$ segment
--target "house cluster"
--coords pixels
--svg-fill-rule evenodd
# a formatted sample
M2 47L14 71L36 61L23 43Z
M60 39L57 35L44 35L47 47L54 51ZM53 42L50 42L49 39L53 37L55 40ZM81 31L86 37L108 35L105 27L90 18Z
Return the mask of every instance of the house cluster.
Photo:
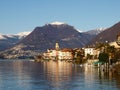
M86 57L89 56L87 55L92 56L92 58L96 58L99 54L99 51L95 50L94 48L90 48L76 49L75 50L64 48L66 49L61 49L59 48L59 44L57 43L56 42L55 49L49 49L44 53L43 54L43 59L47 59L56 60L56 59L61 60L74 60L72 59L78 56L77 53L78 55L81 50L85 53L81 53L85 55L82 56Z
M48 59L57 60L55 59L62 60L68 60L69 58L69 60L74 58L73 57L72 53L70 49L64 49L60 50L59 48L59 44L57 43L56 42L55 49L48 49L47 52L43 53L43 57L44 59Z

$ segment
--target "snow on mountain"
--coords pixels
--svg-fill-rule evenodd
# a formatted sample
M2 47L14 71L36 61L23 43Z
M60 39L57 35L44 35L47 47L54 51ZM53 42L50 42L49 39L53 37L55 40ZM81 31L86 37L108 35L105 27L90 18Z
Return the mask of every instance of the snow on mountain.
M17 34L1 34L0 32L0 40L11 38L16 38L20 39L25 37L31 33L31 31L27 31L25 32L21 32Z
M67 23L61 22L56 21L56 22L49 23L49 24L54 25L62 25Z
M25 37L31 33L31 31L24 31L26 32L21 32L17 34L16 34L19 38L20 39Z
M79 32L82 33L83 31L79 29L75 29Z
M58 26L63 25L67 25L67 23L55 21L56 22L49 23L46 25L50 25L48 24ZM84 32L79 29L73 28L75 29L79 32L81 33Z
M86 33L92 35L96 35L107 29L108 28L99 28L92 30L90 30L86 32L84 32L79 29L74 28L79 32L82 33ZM53 25L58 25L56 26L62 25L66 25L66 23L62 22L54 21L56 22L49 23L46 25L50 25L48 24Z
M97 35L103 31L107 29L108 28L97 28L97 29L86 31L88 32L83 32L91 35Z
M107 29L108 28L97 28L96 30L98 34Z
M26 36L32 32L30 31L24 31L26 32L21 32L16 35L22 36Z
M7 39L3 36L5 35L0 34L0 40L5 39Z

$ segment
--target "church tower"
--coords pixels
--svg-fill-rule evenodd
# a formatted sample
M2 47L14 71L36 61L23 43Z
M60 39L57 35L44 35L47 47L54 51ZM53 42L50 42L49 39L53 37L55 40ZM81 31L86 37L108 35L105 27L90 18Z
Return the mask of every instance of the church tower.
M58 42L56 42L55 47L56 50L59 50L59 46Z

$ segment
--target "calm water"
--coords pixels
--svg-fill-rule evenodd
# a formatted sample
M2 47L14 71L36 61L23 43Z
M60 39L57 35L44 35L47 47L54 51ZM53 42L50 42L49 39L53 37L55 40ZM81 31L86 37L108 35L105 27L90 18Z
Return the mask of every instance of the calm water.
M82 67L74 65L70 63L64 62L34 62L26 60L16 60L18 61L12 60L0 60L0 90L120 90L120 76L115 74L99 72L98 68L92 67Z

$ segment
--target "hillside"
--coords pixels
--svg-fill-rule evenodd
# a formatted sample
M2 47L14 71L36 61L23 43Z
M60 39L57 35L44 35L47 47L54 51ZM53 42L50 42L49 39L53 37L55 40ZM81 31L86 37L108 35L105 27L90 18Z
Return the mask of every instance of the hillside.
M109 28L104 31L100 33L88 43L88 45L92 45L96 43L97 42L107 42L105 41L111 42L116 41L117 35L120 31L120 22L118 22L118 23Z

